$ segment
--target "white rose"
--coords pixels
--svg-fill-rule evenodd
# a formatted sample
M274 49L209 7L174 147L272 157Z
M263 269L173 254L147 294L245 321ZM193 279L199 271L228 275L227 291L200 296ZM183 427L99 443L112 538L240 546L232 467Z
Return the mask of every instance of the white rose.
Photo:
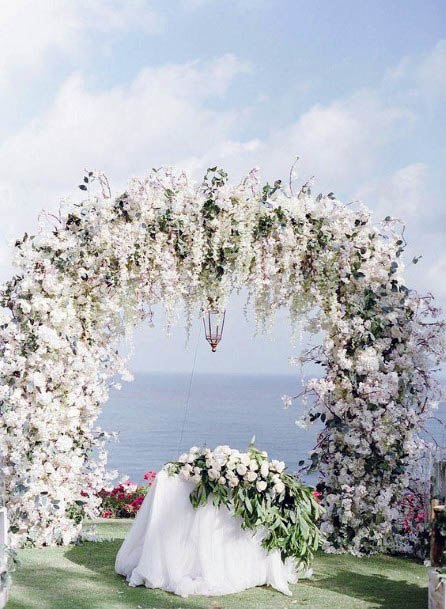
M267 484L266 481L258 481L256 484L256 488L258 492L263 492L267 488Z
M248 466L250 465L251 460L248 454L244 453L240 455L240 461L243 465Z
M271 464L274 469L279 473L281 473L283 472L285 468L285 464L283 461L273 460Z
M214 469L220 471L221 469L222 464L220 463L218 459L214 459L211 464L211 469Z
M226 478L223 476L221 476L218 481L219 484L221 485L225 485L226 483Z
M214 469L210 469L209 471L208 469L208 475L209 479L214 481L218 479L220 477L220 473L218 470Z
M188 480L190 478L191 474L191 466L188 464L186 464L180 471L180 475L184 480Z
M266 478L268 476L269 470L269 466L267 462L265 461L261 464L260 468L260 472L262 476L262 477Z
M258 462L254 459L251 459L250 464L249 466L252 471L257 471L259 468Z
M237 487L239 483L237 478L231 478L229 481L229 486L233 488Z
M237 466L236 470L237 472L240 476L244 476L245 475L247 471L247 467L243 464L241 463Z
M281 481L277 481L279 482L276 482L274 487L277 493L280 494L285 490L285 486L283 482Z
M250 482L256 481L257 475L256 473L252 471L248 471L247 476L247 480Z

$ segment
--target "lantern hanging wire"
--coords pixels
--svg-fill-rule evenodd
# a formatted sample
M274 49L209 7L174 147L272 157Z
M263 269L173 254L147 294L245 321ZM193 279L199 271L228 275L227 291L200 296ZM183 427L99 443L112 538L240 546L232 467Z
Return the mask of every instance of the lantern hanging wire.
M203 314L203 322L206 340L210 344L212 352L216 351L218 345L222 338L225 320L225 311L211 310Z

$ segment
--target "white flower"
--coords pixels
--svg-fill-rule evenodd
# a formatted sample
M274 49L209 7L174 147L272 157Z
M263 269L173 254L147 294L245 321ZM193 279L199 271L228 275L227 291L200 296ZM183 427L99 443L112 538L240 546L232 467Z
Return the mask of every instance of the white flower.
M123 484L127 493L130 494L134 493L137 489L137 484L133 482L129 481L128 481Z
M45 344L52 348L57 349L61 344L61 340L57 331L52 328L48 326L43 326L43 325L38 328L37 332L39 339Z
M258 492L263 492L267 488L267 484L266 481L261 480L256 483L256 488Z
M285 464L283 461L273 460L271 463L271 467L279 474L283 472L285 468Z
M240 456L240 462L246 467L250 465L251 460L250 456L246 453L242 453Z
M292 406L293 400L294 399L290 396L285 394L286 395L282 395L281 399L283 403L284 408L287 409Z
M209 469L208 472L209 479L214 481L216 480L220 477L220 473L218 470L214 469Z
M258 462L254 459L251 459L249 466L249 468L253 471L258 471L259 467L259 466Z
M283 482L279 480L279 481L274 484L274 488L277 493L280 494L285 490L285 486Z
M268 476L269 472L269 466L268 462L265 461L261 463L260 470L261 475L265 478Z
M129 371L125 369L126 370L121 371L121 376L122 380L128 382L132 382L134 379L134 375Z
M245 475L247 471L247 467L244 464L240 463L236 468L237 473L241 476L243 476Z
M247 480L250 482L252 482L256 480L257 478L257 474L253 471L248 471L246 475Z
M70 450L73 446L73 442L71 438L70 437L65 435L60 435L56 443L58 450L63 451L65 452Z
M376 350L372 347L368 347L357 355L356 360L356 370L361 374L366 374L375 372L379 371L380 365L380 360L378 357Z
M185 480L187 480L190 478L192 470L191 466L188 463L181 468L180 473L181 477Z
M233 488L237 487L239 483L238 479L236 478L230 478L229 481L229 486Z

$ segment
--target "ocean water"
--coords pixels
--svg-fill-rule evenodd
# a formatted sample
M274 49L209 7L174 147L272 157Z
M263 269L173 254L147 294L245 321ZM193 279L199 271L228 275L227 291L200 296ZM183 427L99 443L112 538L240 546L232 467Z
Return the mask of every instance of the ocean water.
M234 448L245 449L255 434L257 447L268 451L270 457L286 461L289 471L296 471L299 460L306 458L314 445L320 424L304 430L294 424L300 412L298 403L285 411L281 398L282 394L296 395L303 388L298 376L276 375L267 376L211 374L195 374L191 382L190 374L139 374L133 383L124 383L120 391L114 390L109 401L104 407L98 423L104 430L119 432L119 440L109 445L109 467L129 476L136 482L142 482L144 472L150 469L159 470L165 462L176 459L180 453L195 445L213 448L220 444L227 444ZM429 422L428 430L443 447L445 439L444 429L438 421ZM442 404L435 415L444 420L446 413L446 405ZM306 480L313 484L317 478L313 476Z

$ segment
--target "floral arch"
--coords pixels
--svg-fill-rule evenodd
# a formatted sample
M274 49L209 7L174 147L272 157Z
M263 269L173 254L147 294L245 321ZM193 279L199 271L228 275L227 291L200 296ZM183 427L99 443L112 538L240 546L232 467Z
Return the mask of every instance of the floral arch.
M17 275L4 285L0 301L6 309L0 321L1 383L0 441L3 465L4 491L16 543L50 544L70 542L77 534L83 517L97 514L97 491L104 483L106 457L103 448L104 433L93 427L114 374L128 374L116 346L118 337L146 316L149 305L161 302L172 322L182 301L191 320L195 310L223 307L232 291L247 287L259 325L267 324L277 308L288 307L292 322L311 312L311 327L325 332L323 345L303 359L313 358L325 367L325 378L310 381L307 390L312 396L302 417L309 423L319 418L326 424L311 455L312 467L321 471L326 511L323 525L331 551L367 552L385 549L396 515L395 500L407 483L407 466L415 459L420 442L417 435L437 390L430 371L443 354L443 326L430 300L408 290L402 282L400 257L405 245L395 223L388 217L379 231L372 226L368 211L342 205L332 193L313 198L307 184L295 195L282 188L280 182L261 187L254 171L237 186L229 186L225 172L213 167L200 185L190 181L186 175L166 169L154 171L144 180L132 179L125 194L113 198L103 175L86 174L84 190L95 180L102 185L102 194L91 194L81 203L72 205L35 237L26 235L15 243Z

